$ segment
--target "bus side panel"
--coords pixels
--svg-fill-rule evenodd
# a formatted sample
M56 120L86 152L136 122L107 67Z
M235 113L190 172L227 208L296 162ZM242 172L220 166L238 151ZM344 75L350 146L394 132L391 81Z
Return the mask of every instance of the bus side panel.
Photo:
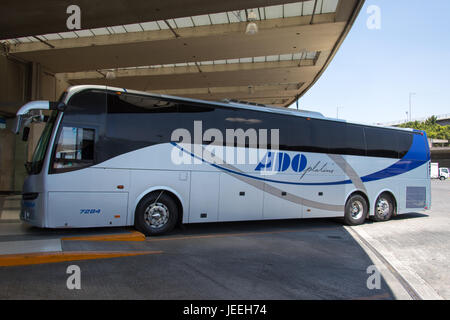
M264 194L263 217L265 219L277 219L302 218L302 211L303 207L301 203L289 201L290 195L298 195L301 187L294 185L280 185L267 183L265 186ZM292 174L286 177L289 181L296 181L299 176ZM278 188L275 191L274 188Z
M217 222L218 218L219 196L220 192L219 188L220 182L220 172L191 171L191 180L189 214L189 223L206 222Z
M128 193L84 192L48 192L48 199L50 216L49 223L53 228L76 227L93 227L116 226L124 226L126 222L127 203L128 199Z
M306 202L303 208L303 218L312 218L335 217L344 217L345 193L345 185L334 185L332 186L311 186L303 187L303 192L301 192L305 198L318 204L313 205L308 205ZM342 210L333 211L326 209L326 205L342 206Z
M398 214L417 211L421 211L425 209L430 209L431 203L431 192L429 179L426 179L428 168L427 164L425 164L404 175L406 176L402 179L398 179L399 188L398 197Z
M134 221L135 211L140 200L152 191L161 190L165 190L175 195L180 201L182 205L183 223L188 223L190 184L191 175L189 171L154 170L130 170L131 176L131 181L128 216L128 225L134 225Z
M232 176L227 173L220 173L220 189L219 212L219 221L229 221L252 220L263 220L263 191L261 187L257 188Z
M46 180L47 190L47 198L48 226L53 228L60 227L89 227L112 226L126 226L127 216L129 181L129 170L123 169L108 169L91 167L64 173L52 174L48 175Z
M431 155L427 138L425 131L414 130L416 132L413 137L413 144L403 160L410 161L421 165L414 169L406 172L399 176L399 181L404 180L405 182L402 189L399 190L401 202L402 202L397 213L403 213L426 210L431 208L431 189L429 168Z

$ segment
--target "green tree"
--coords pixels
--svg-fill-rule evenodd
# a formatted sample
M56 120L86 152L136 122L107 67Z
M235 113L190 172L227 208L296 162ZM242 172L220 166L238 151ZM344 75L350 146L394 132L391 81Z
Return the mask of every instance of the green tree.
M450 140L450 125L444 126L437 124L437 116L432 116L423 122L416 121L412 122L409 122L399 125L399 127L406 128L410 128L414 129L423 130L427 133L427 138Z

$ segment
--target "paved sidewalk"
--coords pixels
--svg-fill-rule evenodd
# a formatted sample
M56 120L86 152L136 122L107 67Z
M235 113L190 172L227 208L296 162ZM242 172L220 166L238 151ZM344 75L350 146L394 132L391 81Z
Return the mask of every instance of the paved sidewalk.
M450 299L450 274L449 270L450 260L450 181L436 181L432 180L432 210L421 213L413 213L399 216L387 222L379 223L373 223L369 222L364 225L351 228L366 240L380 253L385 257L388 261L417 292L424 299Z
M13 196L0 196L0 220L19 220L21 195L15 195Z

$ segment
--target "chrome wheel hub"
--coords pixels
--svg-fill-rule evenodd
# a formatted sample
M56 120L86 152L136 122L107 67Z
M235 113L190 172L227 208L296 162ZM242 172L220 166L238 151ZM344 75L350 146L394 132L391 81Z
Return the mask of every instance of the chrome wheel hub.
M169 209L162 203L153 203L147 207L144 214L144 218L147 225L148 225L152 228L160 228L166 224L168 222L169 218Z
M385 199L384 198L380 198L377 203L376 209L379 216L385 216L389 214L390 208L389 202Z
M364 209L363 205L360 201L356 200L351 203L351 215L353 219L360 219L361 217L364 213Z

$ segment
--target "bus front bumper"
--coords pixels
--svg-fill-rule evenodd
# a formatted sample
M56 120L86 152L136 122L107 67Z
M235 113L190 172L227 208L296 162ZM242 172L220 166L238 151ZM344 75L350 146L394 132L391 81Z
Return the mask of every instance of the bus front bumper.
M45 221L43 213L43 209L44 205L43 202L43 198L44 198L42 193L24 193L22 196L21 204L20 219L30 225L38 227L45 227Z

